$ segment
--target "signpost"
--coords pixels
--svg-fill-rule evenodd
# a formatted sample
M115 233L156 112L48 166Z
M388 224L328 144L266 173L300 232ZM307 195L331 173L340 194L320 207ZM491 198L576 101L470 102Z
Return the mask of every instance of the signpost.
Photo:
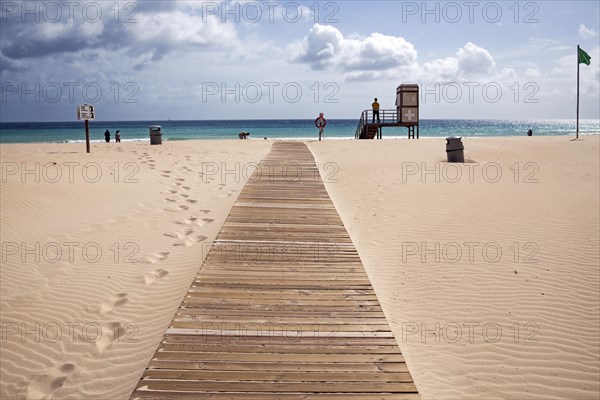
M315 121L315 125L319 130L319 141L321 141L324 136L324 134L323 132L327 122L324 117L324 114L320 112L319 117L317 117Z
M86 144L86 152L90 154L90 148L89 125L89 120L95 120L95 115L94 106L85 104L83 105L78 105L77 114L78 120L84 120L85 124Z

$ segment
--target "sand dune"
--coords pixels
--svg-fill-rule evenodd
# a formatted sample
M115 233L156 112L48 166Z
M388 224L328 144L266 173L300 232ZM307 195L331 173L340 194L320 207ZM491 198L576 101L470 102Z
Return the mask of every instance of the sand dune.
M205 255L245 182L243 168L261 160L271 147L267 142L199 141L195 142L167 142L160 146L151 146L147 143L94 144L90 156L82 152L82 144L2 145L3 174L1 203L2 253L0 300L2 335L0 397L8 399L91 398L127 398L156 348ZM35 172L22 175L24 168ZM230 174L220 174L226 168Z
M311 150L320 164L334 163L337 173L326 182L326 186L360 254L423 399L470 399L491 398L514 399L597 399L599 395L600 326L599 249L599 136L592 136L576 142L567 137L531 138L465 139L466 155L470 162L459 167L445 163L445 140L425 139L419 141L327 142L310 144Z

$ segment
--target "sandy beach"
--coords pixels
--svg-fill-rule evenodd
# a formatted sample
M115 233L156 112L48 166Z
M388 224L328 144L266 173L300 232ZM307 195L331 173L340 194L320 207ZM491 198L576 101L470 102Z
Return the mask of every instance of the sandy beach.
M210 246L244 184L241 168L260 161L269 150L270 143L258 141L196 141L165 143L161 146L151 146L147 143L94 144L88 156L83 144L2 145L1 152L5 178L2 183L1 214L2 235L1 302L2 340L0 397L4 399L36 399L61 398L127 399L155 350ZM39 175L20 175L23 168L39 169ZM62 175L58 180L54 163L61 167ZM230 169L230 175L221 176L223 165ZM12 167L18 168L18 173L11 175Z
M444 139L364 141L338 140L308 143L329 193L359 253L419 391L423 399L597 399L600 394L600 215L600 136L593 135L574 142L571 137L464 138L466 164L447 164ZM153 147L145 142L93 144L91 154L85 154L83 144L3 144L0 148L2 163L1 217L0 320L2 327L0 362L0 397L8 399L125 399L130 396L254 166L269 152L272 142L263 140L176 141Z
M357 248L423 399L475 399L488 398L511 399L597 399L599 394L599 302L599 136L592 136L576 142L569 137L464 139L466 164L459 167L445 163L445 140L350 142L313 143L309 146L321 164L333 163L339 172L324 182Z

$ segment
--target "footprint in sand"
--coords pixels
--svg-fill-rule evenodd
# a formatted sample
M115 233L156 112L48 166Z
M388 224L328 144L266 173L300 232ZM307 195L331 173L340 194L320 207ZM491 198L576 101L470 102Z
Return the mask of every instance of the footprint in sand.
M155 253L151 256L145 257L142 262L148 264L155 264L159 262L163 261L167 258L170 253L171 252L159 252Z
M157 269L143 276L143 278L145 285L151 285L157 281L158 280L163 278L169 274L169 271L161 269Z
M26 398L29 400L47 399L52 398L52 393L63 386L67 378L72 374L75 369L75 365L70 363L65 363L59 367L51 370L46 373L36 377L33 379L27 388L27 393Z
M113 311L113 310L122 306L128 302L127 293L120 293L115 296L108 302L102 303L99 310L100 314L107 314Z
M193 246L197 242L195 238L189 237L183 240L180 240L174 243L173 244L174 247L180 247L182 246L189 247Z
M185 186L181 186L182 188L186 190L190 190L191 188L192 187Z
M165 198L165 201L170 202L176 202L176 200L174 199L169 198Z
M193 233L194 233L193 229L188 229L182 234L178 235L179 240L174 243L173 242L173 246L181 246L190 247L197 243L197 242L199 238L204 238L201 240L206 240L206 237L202 236L192 237Z
M185 210L189 209L189 207L184 205L181 205L174 208L168 208L163 210L165 211L172 212L176 212Z
M180 182L184 182L186 180L183 178L176 178L175 180Z
M99 355L101 354L109 348L115 342L121 337L128 335L126 331L123 327L121 323L112 323L110 327L100 326L100 330L101 330L99 339L95 343L96 349Z
M198 218L196 217L192 217L185 219L181 220L177 220L173 221L174 224L181 225L188 225L192 224L198 220Z
M192 204L198 203L197 202L197 200L191 199L187 199L186 202Z
M214 222L214 219L206 218L201 220L203 221L202 222L206 223L210 223Z

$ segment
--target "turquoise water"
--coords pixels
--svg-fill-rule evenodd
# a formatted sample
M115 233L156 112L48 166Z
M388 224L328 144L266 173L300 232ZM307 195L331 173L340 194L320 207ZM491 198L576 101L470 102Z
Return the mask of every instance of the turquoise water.
M250 139L318 139L318 131L314 126L312 120L220 120L211 121L90 121L90 136L93 141L103 141L105 129L110 130L113 141L115 131L120 129L122 141L139 140L149 140L149 125L162 125L163 140L218 139L238 139L237 134L241 131L247 131L251 133ZM420 137L445 137L451 135L470 137L525 136L528 129L532 129L536 136L575 135L575 120L541 120L523 121L501 120L421 120ZM82 121L64 122L0 123L0 143L72 142L79 142L85 139L84 125ZM329 120L325 132L326 138L354 138L358 120ZM600 120L580 120L580 134L600 134ZM406 138L406 128L383 128L383 138Z

